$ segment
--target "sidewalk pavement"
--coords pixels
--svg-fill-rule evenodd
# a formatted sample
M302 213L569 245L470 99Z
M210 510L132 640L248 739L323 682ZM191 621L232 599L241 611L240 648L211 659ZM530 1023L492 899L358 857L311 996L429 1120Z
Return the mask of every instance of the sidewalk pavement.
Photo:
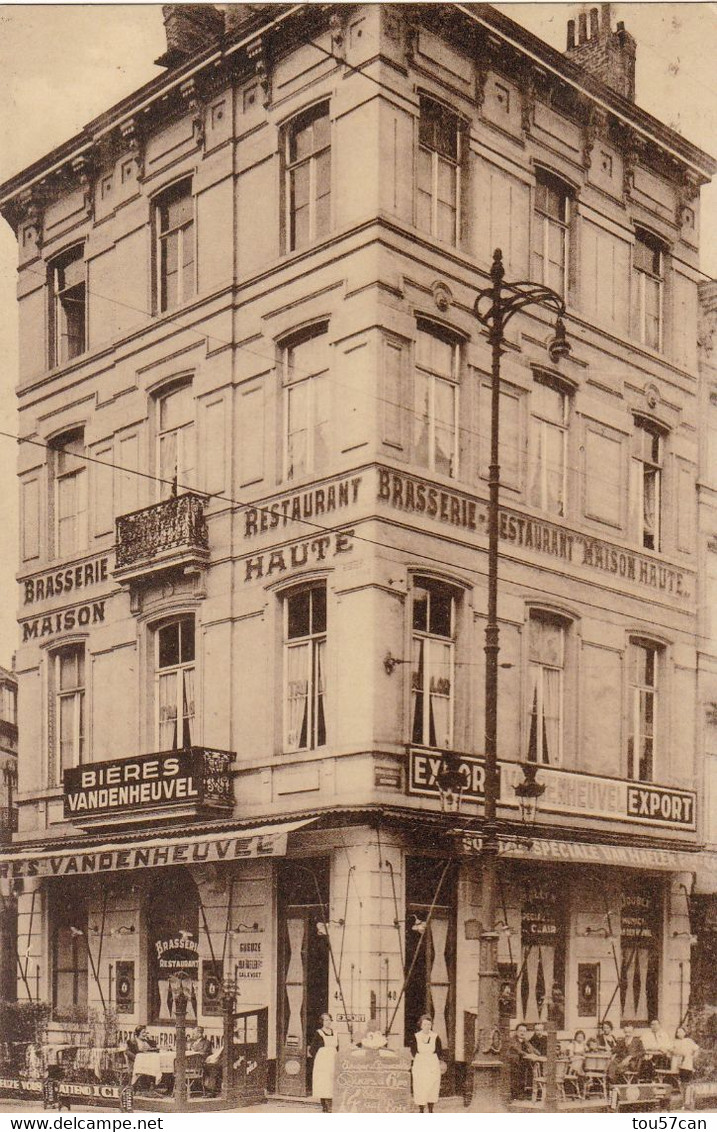
M264 1104L251 1106L235 1110L242 1113L272 1114L281 1113L309 1113L320 1112L320 1104L311 1100L297 1101L271 1098ZM0 1102L0 1113L24 1115L30 1113L45 1113L41 1102L16 1100L4 1097ZM465 1112L462 1097L441 1098L436 1107L436 1113L456 1113ZM93 1115L110 1114L121 1115L117 1108L104 1108L97 1106L90 1106L83 1108L73 1104L72 1112ZM151 1110L143 1110L139 1115L145 1116L152 1115ZM193 1114L197 1115L197 1109L194 1105L192 1109ZM165 1110L159 1115L170 1115Z

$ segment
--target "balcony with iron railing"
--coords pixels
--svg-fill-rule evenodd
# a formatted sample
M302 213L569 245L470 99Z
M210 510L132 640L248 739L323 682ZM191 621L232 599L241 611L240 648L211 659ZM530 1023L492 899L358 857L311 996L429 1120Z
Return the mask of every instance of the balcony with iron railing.
M205 497L192 492L188 492L161 501L143 509L118 517L116 521L116 551L114 577L121 582L129 583L148 575L175 568L201 569L209 558L208 530L204 513Z

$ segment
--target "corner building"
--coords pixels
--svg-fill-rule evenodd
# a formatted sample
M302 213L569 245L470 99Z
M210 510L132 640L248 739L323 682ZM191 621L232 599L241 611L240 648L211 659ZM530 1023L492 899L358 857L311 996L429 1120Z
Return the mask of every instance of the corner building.
M623 1018L675 1027L690 996L689 899L704 829L696 735L697 314L699 193L715 162L634 104L635 41L603 11L570 26L567 53L556 52L488 5L168 7L166 72L0 189L0 209L19 236L22 545L19 575L20 829L2 867L19 900L19 948L38 996L51 1001L57 1031L79 1010L111 1002L125 1031L144 1021L169 1041L178 983L190 988L189 1016L218 1033L221 979L236 980L239 1006L268 1005L276 1090L306 1092L306 1046L319 1012L329 1009L343 1035L377 1021L400 1047L427 1006L450 1056L449 1089L473 1054L480 921L490 348L472 310L500 246L508 279L546 283L565 297L572 356L551 363L552 318L536 306L512 320L502 359L500 569L501 974L517 982L516 1021L542 1019L554 984L564 991L564 1032ZM546 787L528 847L514 790L527 760ZM461 814L443 812L438 781L446 751L461 756Z

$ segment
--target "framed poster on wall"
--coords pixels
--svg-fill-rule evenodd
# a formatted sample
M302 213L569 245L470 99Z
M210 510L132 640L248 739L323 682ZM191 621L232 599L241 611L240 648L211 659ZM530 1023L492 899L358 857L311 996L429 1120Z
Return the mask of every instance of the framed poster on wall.
M206 1016L221 1016L223 1011L222 994L223 978L222 963L217 961L202 960L202 994L201 1013Z

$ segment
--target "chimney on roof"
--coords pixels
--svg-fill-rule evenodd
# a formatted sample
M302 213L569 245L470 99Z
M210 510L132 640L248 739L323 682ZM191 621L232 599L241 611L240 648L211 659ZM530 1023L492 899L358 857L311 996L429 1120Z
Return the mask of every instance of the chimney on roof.
M618 22L616 31L612 31L611 7L610 3L602 3L600 14L596 6L578 14L576 42L576 20L570 19L567 26L567 57L606 84L627 100L635 102L635 80L636 40L625 30L623 22Z
M162 6L167 46L167 51L155 61L159 66L171 67L178 66L193 55L216 43L224 32L224 15L214 4L200 3L176 3Z

